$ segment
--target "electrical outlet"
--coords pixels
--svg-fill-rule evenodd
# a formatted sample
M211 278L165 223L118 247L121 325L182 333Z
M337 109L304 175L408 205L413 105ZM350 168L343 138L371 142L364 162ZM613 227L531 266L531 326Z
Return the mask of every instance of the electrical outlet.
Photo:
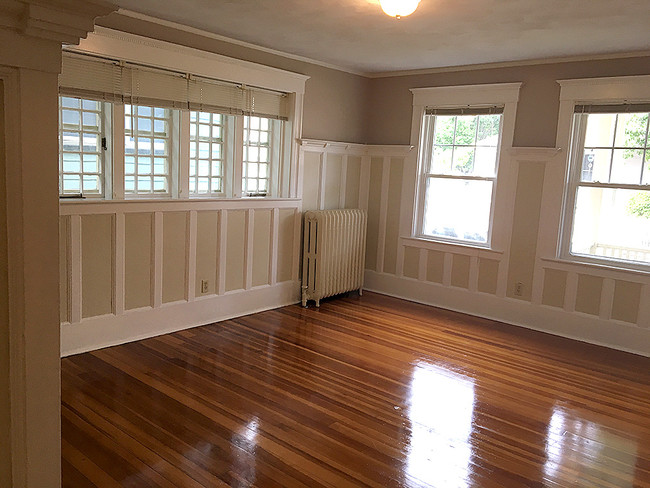
M522 296L523 294L523 283L521 282L516 282L515 284L514 295L517 296Z
M207 293L209 288L208 280L201 280L201 293Z

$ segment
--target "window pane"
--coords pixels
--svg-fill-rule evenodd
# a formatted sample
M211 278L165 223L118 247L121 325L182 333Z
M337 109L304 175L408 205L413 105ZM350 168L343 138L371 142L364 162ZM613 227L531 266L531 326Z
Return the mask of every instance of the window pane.
M646 144L646 139L648 119L648 113L629 113L627 114L619 114L618 119L615 144L616 147L628 147L643 148Z
M587 117L587 125L585 143L585 148L606 147L611 147L614 139L614 131L616 123L616 114L589 114ZM577 115L575 120L579 120L581 116Z
M456 117L454 116L435 116L435 138L434 140L436 145L452 145L454 141L454 136Z
M477 147L475 155L474 169L473 174L477 176L492 177L496 176L496 167L498 148L496 147L489 147Z
M63 193L81 193L81 179L80 175L67 175L63 174Z
M571 239L571 253L590 256L600 256L610 259L650 263L650 191L645 191L603 188L579 187L577 193L575 214Z
M481 243L486 243L488 239L493 182L431 177L427 179L423 226L423 234Z
M608 149L585 149L583 156L582 164L581 181L588 182L609 182L609 175L612 151Z
M61 105L62 107L71 108L80 108L80 100L76 98L68 97L61 97Z
M477 122L478 116L458 116L457 119L455 139L455 145L468 145L475 144L476 136Z
M474 147L455 147L452 166L452 174L473 174L474 167L475 149Z
M62 121L65 126L74 126L71 128L78 128L80 120L80 114L78 111L66 110L62 110Z
M86 173L99 173L98 160L98 156L90 154L83 154L83 171Z
M98 176L94 175L83 175L83 193L97 193L100 191L99 184L99 180Z
M612 169L610 182L615 183L639 184L641 179L641 171L643 159L643 150L627 149L615 149L612 164Z
M63 172L66 173L70 172L71 173L76 173L81 172L81 157L79 154L67 153L63 153Z
M476 145L497 147L499 140L500 125L501 119L501 115L483 115L479 117L479 125Z

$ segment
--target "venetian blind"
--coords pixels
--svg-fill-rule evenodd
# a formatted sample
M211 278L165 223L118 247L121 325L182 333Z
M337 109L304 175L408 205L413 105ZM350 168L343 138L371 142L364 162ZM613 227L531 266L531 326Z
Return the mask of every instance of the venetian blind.
M192 110L212 111L222 113L253 115L287 120L289 115L289 94L259 88L244 86L200 76L138 65L112 60L64 52L63 57L62 71L59 77L59 87L62 94L135 104L160 106L170 108L188 108Z

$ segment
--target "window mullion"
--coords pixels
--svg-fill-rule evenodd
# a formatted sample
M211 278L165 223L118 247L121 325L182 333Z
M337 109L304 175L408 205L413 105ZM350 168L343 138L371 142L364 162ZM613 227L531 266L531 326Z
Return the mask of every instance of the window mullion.
M244 158L244 115L236 115L234 123L233 146L233 167L232 190L232 194L234 198L242 198L242 181Z
M112 149L113 153L112 176L112 180L113 186L112 190L113 198L121 200L125 199L125 191L124 187L125 175L125 115L124 104L116 102L113 106L112 133Z
M178 196L182 199L190 198L189 170L190 168L190 116L188 108L180 111L179 120L179 128L180 134L179 147L176 152L179 154L178 167Z

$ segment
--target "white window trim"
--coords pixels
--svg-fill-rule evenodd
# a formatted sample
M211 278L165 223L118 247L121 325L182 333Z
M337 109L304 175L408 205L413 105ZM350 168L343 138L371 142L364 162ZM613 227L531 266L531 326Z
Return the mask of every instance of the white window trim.
M574 106L580 104L637 103L650 101L650 75L560 80L556 81L560 86L560 102L557 135L556 139L560 152L552 164L547 165L543 192L538 244L538 256L543 259L548 259L588 266L599 266L617 270L649 271L648 266L610 260L570 255L564 243L568 241L570 229L564 229L564 215L568 212L566 195L569 182L571 165L571 146L573 130Z
M411 161L408 170L413 177L404 179L407 186L403 187L402 209L409 214L402 214L402 222L410 222L410 227L400 229L402 236L431 242L433 248L439 247L456 246L492 250L504 252L509 248L517 173L515 165L509 160L513 141L516 113L521 83L501 83L497 84L450 86L411 89L413 101L411 144L419 149L413 156L416 161ZM487 105L500 105L504 107L498 161L498 167L493 199L488 245L466 241L457 241L421 235L419 231L422 218L419 202L422 197L421 177L423 158L423 131L427 129L423 123L426 108L454 108Z
M290 102L289 119L285 124L290 130L291 157L288 166L288 187L284 198L300 198L302 170L299 166L299 149L298 144L302 131L302 115L305 87L308 76L179 45L96 26L95 32L91 33L76 46L67 46L66 50L83 54L88 54L171 70L192 73L196 75L272 90L288 93ZM189 162L181 153L181 160L177 162L174 178L179 178L173 184L169 198L190 199L189 188L184 171L189 168ZM241 169L236 168L240 165L234 164L234 169L224 182L231 184L226 192L226 197L242 198L241 185ZM123 178L123 170L118 168L119 164L114 164L113 199L124 199ZM242 150L238 147L241 141L235 136L234 162L241 161ZM127 196L129 200L133 198L157 199L155 195ZM120 155L118 142L113 140L113 155ZM114 119L118 119L120 114L114 112ZM109 190L105 189L106 198L110 195ZM114 130L116 134L119 128L115 126ZM199 198L191 195L191 199Z

